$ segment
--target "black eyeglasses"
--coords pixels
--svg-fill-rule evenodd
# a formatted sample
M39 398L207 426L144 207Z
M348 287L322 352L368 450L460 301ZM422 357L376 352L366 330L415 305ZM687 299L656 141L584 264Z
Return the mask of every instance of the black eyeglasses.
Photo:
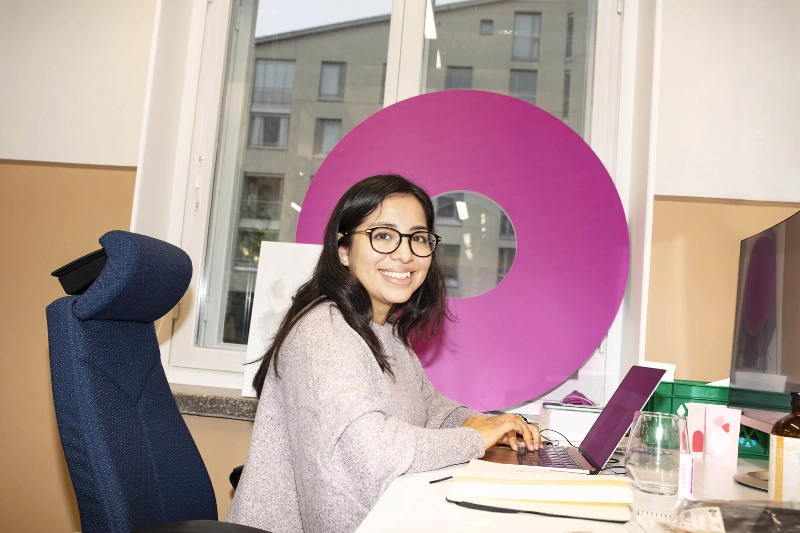
M379 227L358 231L346 232L342 235L365 234L369 236L371 245L376 252L384 254L390 254L397 250L400 246L403 237L407 237L410 249L413 254L419 257L428 257L432 255L438 244L441 239L441 237L433 233L424 231L419 231L408 234L404 234L392 228Z

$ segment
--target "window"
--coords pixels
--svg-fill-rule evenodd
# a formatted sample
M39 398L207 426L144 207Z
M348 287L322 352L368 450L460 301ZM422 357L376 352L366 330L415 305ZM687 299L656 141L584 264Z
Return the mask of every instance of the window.
M249 145L255 147L285 147L288 141L289 115L261 114L253 113L251 116L249 141Z
M516 97L532 104L536 104L536 93L537 71L533 70L510 70L509 95Z
M493 35L493 19L482 19L480 22L479 35Z
M288 134L294 83L295 63L289 60L278 60L256 59L254 68L248 145L254 147L286 147L288 140Z
M342 62L322 62L321 70L319 96L319 100L327 100L342 101L344 97L346 70L346 63Z
M440 195L435 198L436 214L436 223L443 225L461 225L461 221L458 215L457 206L457 202L464 202L464 192L457 192Z
M497 280L498 285L509 272L514 260L516 249L514 248L498 248Z
M499 237L502 239L507 239L516 240L516 235L510 220L503 211L503 213L501 213Z
M457 288L459 285L459 260L461 253L461 246L457 244L441 244L442 252L442 256L444 260L445 284L447 288ZM448 294L453 294L452 291L448 291Z
M565 70L564 79L563 101L562 108L562 120L567 123L569 118L570 98L571 71L569 70Z
M254 110L264 111L270 106L290 106L292 102L295 68L295 62L290 60L277 60L257 59L253 79L253 85L252 106Z
M314 154L325 154L329 153L342 137L342 121L339 119L317 119L316 123L314 149Z
M380 88L379 99L379 103L384 104L384 100L386 81L387 65L388 64L384 63L382 69L381 81Z
M566 35L566 50L565 59L568 61L572 59L572 46L574 27L574 13L568 13Z
M473 71L472 67L446 67L445 84L445 89L472 89L472 77Z
M393 9L392 0L371 0L369 13L354 13L350 21L336 16L288 20L283 8L291 3L310 14L315 4L307 0L225 0L204 5L208 16L188 18L179 30L199 38L188 40L186 72L155 70L151 88L176 112L164 113L156 98L149 104L145 146L160 141L163 132L174 132L178 143L166 156L147 149L137 182L138 205L134 207L133 230L172 240L189 253L197 272L173 322L165 322L160 332L171 340L162 347L169 381L240 388L251 303L258 244L263 239L293 242L306 189L323 160L322 156L353 126L381 108L384 94L387 106L397 100L446 88L466 88L523 93L524 80L510 81L510 70L536 71L536 105L556 116L562 116L562 70L528 67L515 61L565 61L565 19L571 11L579 23L573 26L571 71L577 76L571 87L570 126L595 147L595 141L580 129L589 122L595 132L617 132L607 124L618 104L615 91L592 102L592 79L618 79L617 63L608 57L620 48L616 36L595 47L595 29L613 36L614 7L588 0L527 3L535 9L516 8L523 2L449 2L434 9L438 40L423 40L424 12L410 15L408 10ZM602 157L615 153L616 134L607 133L595 140ZM499 20L490 40L475 32L474 21ZM464 250L458 265L463 273L470 265L465 242L446 239ZM469 280L451 265L450 279L465 288ZM173 41L154 35L156 51L170 50ZM493 276L496 248L487 252L486 276ZM480 212L470 214L470 220L453 227L459 231L481 220ZM560 31L541 31L541 21L559 21ZM322 93L341 94L341 100L319 101ZM343 101L346 70L350 71L348 102ZM453 202L449 205L452 222L461 223ZM478 254L479 233L473 232L473 253ZM322 58L332 65L332 73L322 73ZM425 42L424 53L404 44ZM446 69L441 62L465 66ZM390 26L401 30L390 35ZM330 56L332 48L342 55ZM509 239L502 246L513 247Z
M514 21L512 51L512 59L519 61L539 61L539 48L541 17L541 13L526 13L516 12L514 15Z

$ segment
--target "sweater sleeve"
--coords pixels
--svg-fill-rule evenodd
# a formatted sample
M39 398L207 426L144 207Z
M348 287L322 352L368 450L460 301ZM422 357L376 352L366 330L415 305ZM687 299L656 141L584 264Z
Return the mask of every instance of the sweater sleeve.
M484 450L481 435L469 428L459 427L439 429L417 427L387 414L371 385L385 378L363 340L348 326L337 312L332 310L329 319L315 321L303 330L306 356L300 363L312 377L313 400L318 417L315 440L318 444L315 454L318 467L326 471L330 480L363 502L369 502L384 492L393 479L404 473L435 469L463 462L483 456ZM308 453L301 443L293 442L294 454Z
M428 379L415 353L409 349L414 365L427 409L427 417L426 428L451 428L460 427L469 416L485 416L485 415L451 399L447 396L435 390L432 384Z

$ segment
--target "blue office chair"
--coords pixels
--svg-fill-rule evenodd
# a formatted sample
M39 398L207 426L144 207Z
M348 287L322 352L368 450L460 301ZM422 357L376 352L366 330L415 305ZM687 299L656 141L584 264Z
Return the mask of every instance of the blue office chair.
M58 299L46 307L53 392L58 428L79 508L83 533L176 532L257 532L262 530L217 521L216 499L205 465L174 401L162 367L154 322L175 307L190 282L192 267L189 257L179 248L153 238L121 231L110 231L99 240L104 249L80 259L55 272L70 296Z

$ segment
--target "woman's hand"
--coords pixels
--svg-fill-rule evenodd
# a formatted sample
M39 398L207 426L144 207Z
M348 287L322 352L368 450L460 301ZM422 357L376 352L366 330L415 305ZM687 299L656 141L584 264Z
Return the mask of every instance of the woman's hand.
M505 414L488 418L479 416L469 417L463 422L462 426L472 428L480 434L486 449L498 443L507 444L516 451L518 444L518 435L522 435L523 440L527 449L536 450L542 445L538 430L535 426L526 424L521 417L511 414Z

